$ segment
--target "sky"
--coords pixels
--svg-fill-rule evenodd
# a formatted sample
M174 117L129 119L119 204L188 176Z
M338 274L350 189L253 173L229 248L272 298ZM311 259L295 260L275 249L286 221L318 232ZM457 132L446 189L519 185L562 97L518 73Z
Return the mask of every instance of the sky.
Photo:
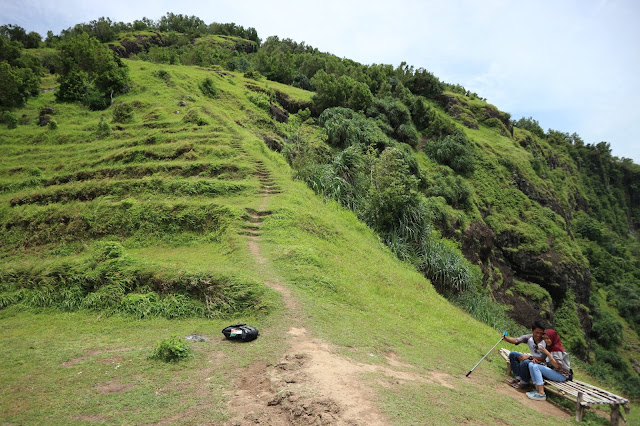
M45 36L50 29L55 34L76 24L108 16L113 21L132 22L143 17L157 20L168 12L199 17L206 23L233 23L256 29L261 40L274 35L310 45L321 50L365 64L379 63L397 65L404 61L416 68L425 68L443 81L464 86L514 118L533 117L543 128L578 134L587 143L609 142L614 156L630 158L640 165L640 80L637 76L640 69L640 4L637 0L540 0L527 2L515 0L400 0L390 1L368 0L326 0L319 2L280 0L263 1L173 0L104 0L100 2L73 0L0 0L0 25L16 24Z

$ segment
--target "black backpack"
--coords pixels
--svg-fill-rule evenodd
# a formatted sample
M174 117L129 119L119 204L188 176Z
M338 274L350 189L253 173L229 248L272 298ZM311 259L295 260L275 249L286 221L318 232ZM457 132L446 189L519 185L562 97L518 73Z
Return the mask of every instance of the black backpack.
M259 332L256 328L249 326L245 324L237 324L235 325L231 325L223 329L222 332L226 338L232 340L236 340L244 342L248 342L254 340L259 336Z

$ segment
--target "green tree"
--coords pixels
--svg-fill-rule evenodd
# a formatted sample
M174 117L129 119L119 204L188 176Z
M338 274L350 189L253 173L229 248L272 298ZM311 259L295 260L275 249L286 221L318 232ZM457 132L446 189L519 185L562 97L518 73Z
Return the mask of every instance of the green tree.
M445 87L443 83L435 76L430 72L423 68L419 68L414 70L413 66L409 66L403 61L396 70L396 74L401 82L414 94L426 97L432 97L443 92Z
M364 115L348 108L338 107L327 109L320 115L318 120L328 137L327 142L336 147L345 148L352 145L361 144L367 146L373 145L381 151L388 145L389 140L372 119L366 119Z
M366 84L357 81L346 75L336 78L334 74L329 74L323 70L319 70L310 81L316 89L316 94L313 98L314 102L320 111L328 108L341 106L353 109L359 111L364 111L370 106L373 101L373 95Z
M454 171L465 174L473 172L474 168L474 160L472 150L464 133L457 129L453 135L448 135L435 141L432 141L425 146L425 151L431 158L440 163L451 167Z
M38 95L40 90L40 78L29 68L12 67L6 60L0 63L0 106L10 108L19 107L25 104L27 99Z
M531 117L527 118L523 117L518 120L513 122L513 125L520 128L525 129L536 135L541 138L544 138L544 131L537 121Z
M27 33L24 28L13 24L6 25L0 26L0 35L4 36L8 39L14 42L19 43L23 48L31 49L40 47L40 44L42 39L41 35L35 32L31 32Z
M6 35L0 34L0 61L6 61L14 66L16 61L21 57L21 48L19 44L8 37Z
M404 154L396 148L387 147L373 163L371 171L371 182L365 216L365 220L375 229L381 232L389 232L399 227L406 212L414 209L419 204L419 200L417 188L418 184L418 178L411 174L408 166L404 160Z
M108 47L102 44L95 38L85 33L82 33L60 44L60 59L61 67L59 80L60 86L56 94L56 98L61 101L80 101L91 106L95 109L109 105L104 102L96 102L96 92L105 99L112 99L114 95L126 91L129 82L128 69Z

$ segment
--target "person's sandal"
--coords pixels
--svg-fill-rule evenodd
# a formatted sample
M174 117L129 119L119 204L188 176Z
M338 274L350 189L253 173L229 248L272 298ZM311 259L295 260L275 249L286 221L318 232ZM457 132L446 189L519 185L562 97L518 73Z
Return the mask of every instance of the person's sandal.
M511 386L513 386L518 383L519 383L519 380L514 378L515 379L508 380L505 382Z
M528 384L517 381L516 383L512 384L512 388L513 387L516 389L524 389L528 387Z

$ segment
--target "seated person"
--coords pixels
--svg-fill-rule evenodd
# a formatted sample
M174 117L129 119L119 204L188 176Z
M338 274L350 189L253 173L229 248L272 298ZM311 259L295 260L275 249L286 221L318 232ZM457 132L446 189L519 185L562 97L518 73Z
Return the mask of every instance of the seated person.
M542 363L546 357L538 350L538 345L545 345L543 338L544 331L544 327L539 321L535 321L531 327L532 333L524 335L516 338L505 335L502 339L515 345L522 343L527 343L531 353L523 353L514 351L510 352L509 357L511 369L515 377L509 384L518 389L524 388L528 385L530 378L530 372L528 366L535 358Z
M526 394L530 399L543 401L547 399L544 390L544 378L558 382L563 382L569 379L571 375L571 371L569 355L565 352L558 334L552 329L546 329L543 338L547 347L540 347L541 352L546 356L545 362L541 362L536 360L528 365L531 377L536 389Z

